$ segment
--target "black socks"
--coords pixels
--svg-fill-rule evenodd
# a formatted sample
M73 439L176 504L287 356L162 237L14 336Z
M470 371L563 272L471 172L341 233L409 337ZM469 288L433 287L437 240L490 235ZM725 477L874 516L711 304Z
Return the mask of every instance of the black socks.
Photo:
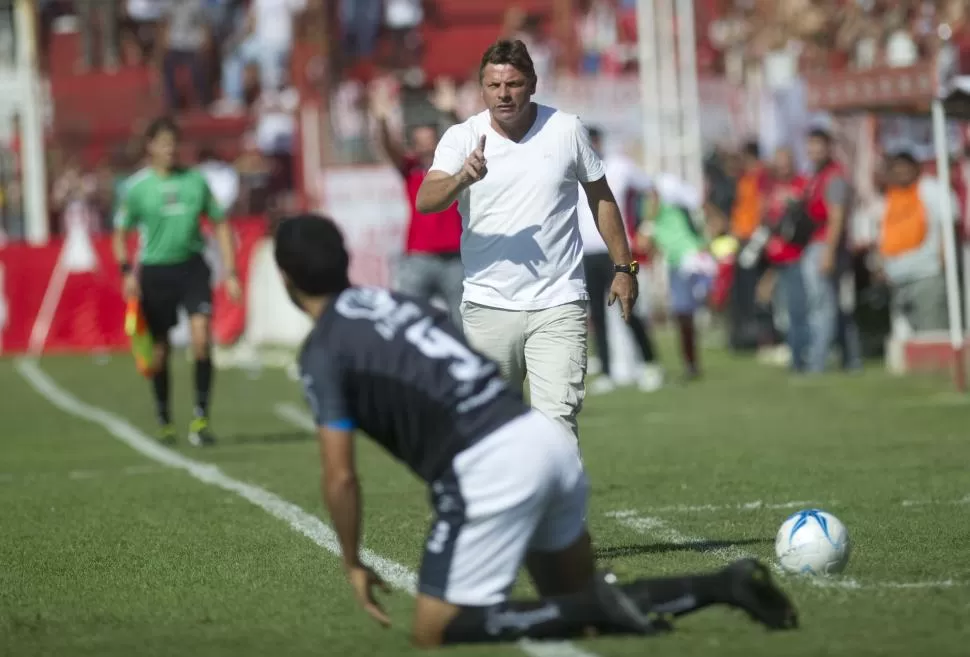
M591 632L598 634L629 634L634 632L627 626L619 626L592 589L585 592L532 601L510 601L491 607L462 607L460 612L446 628L443 639L444 644L471 643L493 643L512 642L521 639L567 639L585 636ZM730 602L730 581L721 572L707 575L646 579L619 586L620 590L635 604L643 615L672 615L679 616L703 609L714 604Z
M170 378L167 362L152 376L152 384L156 407L156 412L158 420L161 425L167 425L171 423L170 400Z
M510 601L491 607L464 607L446 628L443 639L444 644L469 643L494 643L511 642L525 638L542 640L547 639L568 639L582 636L592 629L600 633L615 633L621 631L609 618L594 593L591 591L535 601Z
M213 376L213 368L211 359L207 357L204 359L196 360L194 370L195 396L195 417L208 417L209 400Z

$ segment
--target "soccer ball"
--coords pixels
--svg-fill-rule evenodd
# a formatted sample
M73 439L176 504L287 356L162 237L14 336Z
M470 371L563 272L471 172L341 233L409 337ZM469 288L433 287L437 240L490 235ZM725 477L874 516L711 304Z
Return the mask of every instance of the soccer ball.
M850 554L850 539L845 525L833 515L817 509L810 509L797 512L785 520L778 532L775 543L776 554L782 568L789 573L820 575L827 575L839 573L846 567Z

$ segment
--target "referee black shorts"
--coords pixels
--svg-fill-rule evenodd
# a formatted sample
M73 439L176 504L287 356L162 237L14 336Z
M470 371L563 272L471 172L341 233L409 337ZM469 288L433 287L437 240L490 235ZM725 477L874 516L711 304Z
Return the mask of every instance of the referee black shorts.
M190 316L197 315L212 316L212 293L210 268L201 255L197 255L182 263L158 265L145 265L141 267L140 281L143 310L148 327L155 340L166 340L169 330L177 324L179 306Z

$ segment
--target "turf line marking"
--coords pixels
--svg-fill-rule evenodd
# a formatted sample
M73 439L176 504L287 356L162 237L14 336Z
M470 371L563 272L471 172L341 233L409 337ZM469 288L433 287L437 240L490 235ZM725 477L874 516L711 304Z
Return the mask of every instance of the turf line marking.
M724 505L703 504L699 505L673 505L643 509L643 513L653 514L666 513L685 513L716 512L728 510L733 511L744 511L777 510L810 508L817 507L819 503L811 501L792 501L777 503L767 503L760 500L750 502ZM830 502L825 506L836 506L836 502Z
M340 555L340 546L334 531L320 519L299 507L260 487L237 480L223 473L217 466L193 460L163 446L117 415L79 400L61 388L32 360L17 360L16 367L23 378L41 395L54 406L69 414L102 426L109 433L136 451L164 466L182 470L199 481L236 494L272 515L332 554ZM361 558L390 585L414 595L416 591L416 574L405 566L381 556L364 547L361 551ZM596 655L566 642L521 642L518 647L533 657L596 657Z
M620 524L640 534L651 536L659 540L677 545L703 544L710 541L702 538L690 536L682 533L660 518L645 516L634 510L623 510L606 513L607 517L613 518ZM935 581L897 582L876 582L862 583L853 579L828 579L820 577L798 577L797 581L806 582L818 588L830 588L850 590L948 588L970 586L970 582L950 579ZM698 551L721 559L729 561L754 556L735 546L712 546ZM778 576L790 577L772 560L769 565Z
M970 494L962 498L954 500L905 500L900 503L904 507L914 507L934 505L966 505L970 504Z
M76 470L68 473L68 478L74 480L79 480L90 479L102 476L104 474L98 471Z
M297 428L312 432L316 432L316 425L310 415L294 404L290 403L279 403L274 406L274 411L278 418L289 423Z

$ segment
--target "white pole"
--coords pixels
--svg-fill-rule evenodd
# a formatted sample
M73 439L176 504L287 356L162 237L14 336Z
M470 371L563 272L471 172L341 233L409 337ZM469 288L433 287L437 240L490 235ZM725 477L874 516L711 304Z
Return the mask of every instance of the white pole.
M27 240L33 244L45 244L49 237L46 168L44 145L43 104L40 92L40 82L37 70L34 11L31 0L16 0L15 11L15 38L17 46L17 67L21 96L19 109L22 141L24 201Z
M637 0L637 9L638 51L640 91L643 123L643 162L646 172L652 176L661 171L661 138L659 102L658 58L656 32L655 6L653 0Z
M702 149L699 107L698 74L696 56L694 0L677 0L676 9L676 20L679 27L678 40L682 121L685 149L685 170L687 182L698 191L703 189Z
M966 382L963 358L963 335L957 263L957 254L952 219L954 215L951 193L949 153L946 132L946 125L942 99L936 98L932 104L932 114L933 134L939 183L942 193L941 205L945 221L943 232L945 279L951 343L955 360L955 378L957 386L961 391L965 389Z
M657 38L660 73L659 101L661 114L661 166L664 171L684 179L681 153L683 141L680 126L680 114L676 54L673 25L673 7L672 0L654 0L656 5Z
M966 231L970 224L970 194L968 194L963 210L963 223L961 232L964 236L964 240L962 245L962 253L964 266L963 273L964 311L966 313L965 317L970 317L970 241L967 237ZM970 190L970 168L965 162L961 167L965 188Z

